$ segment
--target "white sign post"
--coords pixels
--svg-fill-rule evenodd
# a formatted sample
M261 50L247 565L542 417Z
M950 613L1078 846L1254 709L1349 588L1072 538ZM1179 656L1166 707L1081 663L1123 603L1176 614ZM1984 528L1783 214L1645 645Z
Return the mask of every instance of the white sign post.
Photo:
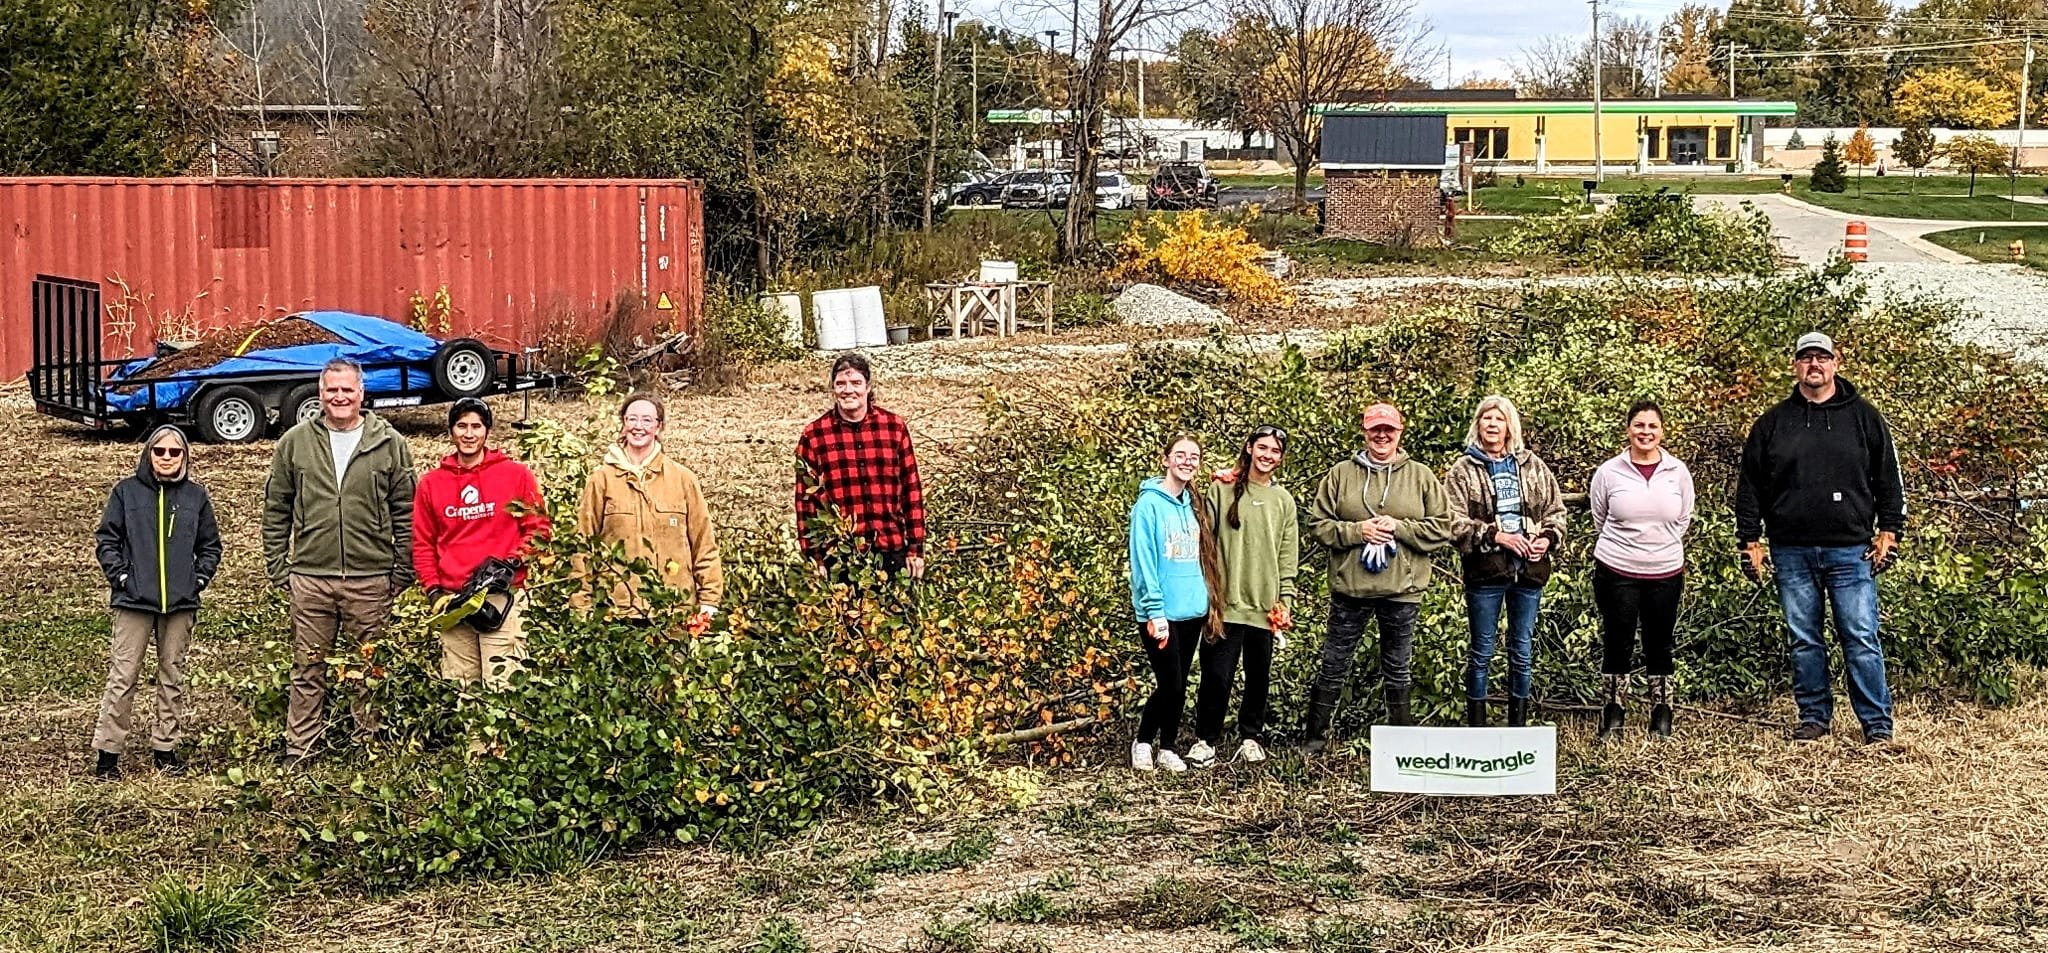
M1551 795L1556 793L1556 736L1554 727L1478 728L1400 727L1377 725L1371 729L1371 786L1373 791L1443 795Z

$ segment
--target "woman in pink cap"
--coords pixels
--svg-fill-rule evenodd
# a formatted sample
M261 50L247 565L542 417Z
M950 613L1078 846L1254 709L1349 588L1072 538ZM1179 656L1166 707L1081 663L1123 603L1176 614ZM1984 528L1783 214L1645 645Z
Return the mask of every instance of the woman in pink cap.
M1312 691L1304 749L1312 754L1325 748L1337 703L1347 682L1367 621L1378 621L1380 667L1388 724L1411 725L1413 631L1422 597L1434 572L1429 554L1450 543L1448 501L1443 487L1431 468L1411 460L1401 449L1402 418L1396 407L1382 402L1368 407L1361 418L1367 448L1331 468L1320 481L1311 511L1311 533L1330 551L1330 617L1320 670Z

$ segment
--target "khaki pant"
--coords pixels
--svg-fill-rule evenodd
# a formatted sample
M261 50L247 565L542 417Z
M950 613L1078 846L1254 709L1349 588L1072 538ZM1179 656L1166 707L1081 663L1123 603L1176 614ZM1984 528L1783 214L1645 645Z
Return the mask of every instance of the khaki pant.
M185 663L196 613L190 610L161 614L117 608L112 609L111 662L92 745L100 752L123 753L132 725L133 703L146 650L154 643L157 658L155 719L151 731L151 749L171 752L179 742L188 717L184 701Z
M292 574L288 582L293 657L285 731L285 753L296 756L311 753L323 732L328 657L334 654L338 640L351 655L363 643L374 639L389 617L393 593L389 577L380 576L349 579ZM373 733L377 724L372 714L359 700L350 707L359 734Z
M515 593L501 626L495 632L479 632L465 623L455 625L441 635L442 655L441 674L446 679L468 683L482 680L487 688L496 689L504 687L514 673L522 669L527 656L522 624L525 593Z

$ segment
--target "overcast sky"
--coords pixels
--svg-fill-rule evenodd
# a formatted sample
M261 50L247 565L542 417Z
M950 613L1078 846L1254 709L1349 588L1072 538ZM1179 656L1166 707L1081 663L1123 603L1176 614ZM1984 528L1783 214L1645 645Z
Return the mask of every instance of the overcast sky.
M1507 78L1507 64L1521 49L1543 36L1557 34L1584 36L1590 32L1590 7L1586 0L1414 0L1419 13L1432 24L1433 34L1449 52L1448 75L1460 80L1475 72L1488 77ZM1060 44L1066 44L1071 4L1057 0L951 0L948 9L963 9L967 15L1018 31L1062 30ZM1684 0L1602 0L1603 15L1660 20ZM1197 16L1188 23L1156 29L1140 46L1165 47L1181 26L1214 25L1217 15ZM1431 82L1441 86L1447 72L1441 63ZM1226 6L1225 0L1215 0L1218 10ZM1704 0L1718 7L1721 0ZM1082 0L1084 9L1092 0Z

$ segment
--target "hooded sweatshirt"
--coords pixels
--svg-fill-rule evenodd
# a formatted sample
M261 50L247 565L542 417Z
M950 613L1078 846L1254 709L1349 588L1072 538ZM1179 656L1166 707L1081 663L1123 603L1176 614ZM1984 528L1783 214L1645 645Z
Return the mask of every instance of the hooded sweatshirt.
M1798 390L1760 416L1749 433L1743 452L1735 502L1738 541L1748 543L1768 535L1773 546L1836 547L1867 546L1873 539L1873 528L1903 535L1906 515L1903 481L1895 445L1883 416L1862 398L1849 379L1836 377L1834 395L1822 404L1810 401Z
M587 536L621 544L627 560L645 559L655 566L666 585L693 598L698 606L720 606L724 593L722 562L713 524L696 475L685 466L667 458L658 443L645 465L634 465L621 445L613 444L605 453L602 464L591 471L579 508L578 529ZM613 604L629 611L644 611L646 606L629 583L621 583L612 594Z
M1430 469L1399 453L1385 467L1374 466L1363 452L1330 468L1319 484L1311 512L1311 534L1331 551L1330 584L1333 593L1355 598L1418 602L1430 582L1433 569L1429 554L1447 546L1451 540L1447 498L1441 482ZM1372 572L1359 558L1366 545L1359 524L1382 514L1397 519L1393 550L1384 569Z
M1186 488L1178 497L1167 493L1161 476L1144 480L1131 512L1129 551L1133 610L1140 623L1161 620L1179 621L1207 617L1210 598L1200 564L1199 531L1193 507L1195 494Z
M1299 556L1299 527L1296 502L1289 492L1275 483L1260 484L1239 473L1239 480L1246 480L1243 497L1238 502L1239 527L1230 526L1228 515L1237 488L1234 484L1210 483L1204 494L1213 514L1224 579L1224 622L1269 630L1272 624L1267 612L1276 601L1294 606Z
M428 590L460 590L484 561L491 558L511 560L522 555L532 539L547 534L548 522L537 482L530 469L496 449L487 449L475 468L463 466L456 454L450 454L420 479L414 498L412 560L420 585ZM523 566L515 578L515 586L523 586L526 576Z
M145 444L134 476L121 480L112 490L96 534L96 556L111 590L110 604L116 608L161 614L198 609L199 597L217 571L222 557L222 545L208 491L191 478L189 441L177 427L165 425L154 430ZM175 478L159 480L151 464L151 447L168 433L187 451Z

